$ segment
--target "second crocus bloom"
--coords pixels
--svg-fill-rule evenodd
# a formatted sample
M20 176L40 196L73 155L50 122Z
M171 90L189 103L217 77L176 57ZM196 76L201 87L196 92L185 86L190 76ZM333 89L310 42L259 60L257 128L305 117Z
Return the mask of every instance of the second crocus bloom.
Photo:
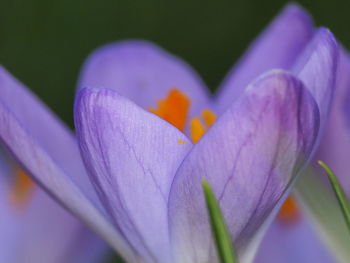
M107 248L106 244L79 221L66 211L33 182L17 164L7 156L0 150L0 229L1 233L0 240L0 262L19 263L60 263L64 262L69 263L95 263L100 262L106 258L107 254Z

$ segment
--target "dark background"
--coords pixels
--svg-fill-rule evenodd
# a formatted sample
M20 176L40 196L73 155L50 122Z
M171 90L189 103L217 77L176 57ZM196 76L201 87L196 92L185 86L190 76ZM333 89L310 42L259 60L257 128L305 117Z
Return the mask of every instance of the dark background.
M196 68L213 91L227 71L243 52L247 46L266 25L280 10L285 5L286 1L228 1L201 1L179 0L174 1L158 0L127 0L123 1L113 0L62 0L58 1L42 0L0 0L0 63L27 85L53 109L59 116L72 126L72 106L76 81L79 71L84 59L96 47L109 42L123 39L138 38L148 39L157 43L166 49L184 58ZM311 0L298 2L313 15L317 25L325 25L331 29L345 46L350 48L350 1Z

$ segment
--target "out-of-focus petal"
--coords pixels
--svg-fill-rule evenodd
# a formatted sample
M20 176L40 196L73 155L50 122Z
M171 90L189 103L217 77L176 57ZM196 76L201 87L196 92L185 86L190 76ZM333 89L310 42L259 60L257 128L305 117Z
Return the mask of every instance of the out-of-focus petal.
M0 231L2 234L0 237L0 262L23 263L60 263L64 262L71 263L87 262L94 263L104 258L108 248L104 242L58 204L42 190L35 185L31 194L27 196L25 203L20 205L15 203L11 200L11 195L14 191L12 181L16 174L14 162L4 154L0 154L0 161L3 165L0 168ZM88 254L89 258L83 256Z
M254 261L256 263L304 263L309 263L313 262L322 263L336 263L336 262L323 243L312 223L311 219L305 215L301 215L295 222L280 222L277 217L268 230L262 241L261 245Z
M83 225L82 223L71 215L61 207L44 192L38 188L35 191L33 198L24 211L14 211L13 207L9 207L9 211L15 214L22 230L19 234L16 245L11 252L15 254L16 260L12 263L59 263L63 262L72 263L87 262L94 263L98 260L103 259L103 251L99 256L97 251L95 255L91 254L91 258L84 258L84 262L80 259L84 254L92 252L97 248L102 250L104 242ZM105 251L108 249L105 244Z
M19 239L20 228L17 222L16 218L13 214L8 212L8 195L7 195L10 185L8 178L9 171L11 170L7 162L3 153L0 147L0 234L1 232L0 241L0 262L14 262L13 257L14 259L13 251L12 249L18 241Z
M324 175L324 171L317 166L316 161L321 160L328 164L336 174L349 197L350 193L350 181L349 176L350 164L348 158L350 154L350 135L349 116L350 74L350 60L348 55L345 51L341 51L339 58L339 63L336 82L336 87L330 113L320 145L316 153L314 164L309 173L302 177L297 186L297 189L317 223L319 229L327 243L340 262L348 262L350 256L350 252L346 244L350 244L350 237L337 201L329 185L324 183L328 181Z
M251 81L264 72L275 68L290 69L293 65L296 59L313 36L314 30L311 20L307 13L298 6L294 4L289 4L282 12L268 27L252 45L240 61L229 73L222 85L219 91L216 106L218 113L222 113L242 92Z
M316 154L317 160L322 160L330 166L337 176L348 195L350 195L350 178L349 174L350 168L350 163L348 159L350 155L350 130L349 113L350 103L349 99L350 91L350 60L348 56L345 52L341 52L340 60L335 92L332 106L324 134L322 138L320 146Z
M83 157L90 174L91 179L106 209L112 216L116 226L147 262L169 262L171 256L169 243L167 205L170 186L177 168L187 152L191 149L192 145L188 138L172 125L152 114L146 111L127 99L118 95L116 91L109 89L99 90L83 89L78 96L75 111L75 117L78 139Z
M191 101L190 117L192 117L205 107L209 106L209 93L206 87L200 78L185 62L153 44L143 41L127 41L114 44L110 44L95 51L87 60L82 72L78 86L80 88L103 88L114 89L121 95L130 99L140 106L146 109L156 106L158 101L166 97L170 89L177 88L189 97Z
M105 242L101 242L101 240L93 238L94 233L87 231L81 231L72 247L77 246L79 247L74 250L69 252L71 253L67 256L68 260L62 261L57 263L65 262L72 263L103 263L107 261L111 254L116 255L114 251L107 246Z
M320 110L321 123L321 127L320 131L322 132L325 122L327 121L335 88L335 83L337 72L339 53L339 49L336 41L332 33L328 30L322 27L315 35L313 39L300 56L293 70L300 80L301 79L306 87L314 97Z
M87 177L75 139L66 127L33 95L2 68L0 68L0 123L0 137L6 147L34 179L38 182L53 196L72 212L90 226L103 237L126 258L131 259L134 255L130 248L108 220Z
M92 201L98 200L95 194L86 174L85 169L80 156L76 141L71 131L36 97L2 67L0 65L0 100L2 107L7 109L12 115L24 128L50 156L56 164L62 168L69 176L72 181L77 184ZM2 127L6 124L3 122Z
M303 204L305 204L308 211L313 218L313 226L317 228L317 232L321 235L328 247L333 253L332 253L337 259L339 263L349 263L350 253L347 244L350 244L350 238L348 229L344 220L344 217L341 211L335 196L329 185L326 185L324 180L320 177L321 173L314 173L314 170L309 166L296 184L297 193L302 197Z
M26 214L22 215L21 222L25 227L22 239L23 250L19 255L18 263L22 262L35 263L39 262L46 263L59 263L63 262L72 263L87 262L94 263L103 260L103 250L107 251L107 248L103 241L88 229L77 219L64 210L59 204L40 189L37 187L35 195L30 205L27 209ZM82 258L86 254L90 254L90 258Z
M169 207L170 211L170 220L171 238L175 246L174 255L180 257L177 262L207 262L212 247L204 200L201 188L201 179L206 178L213 187L240 256L244 258L245 249L285 192L312 150L318 130L319 113L315 101L303 87L302 83L286 72L273 72L260 78L246 89L243 96L224 113L187 156L178 171L171 190ZM212 257L209 262L216 262Z

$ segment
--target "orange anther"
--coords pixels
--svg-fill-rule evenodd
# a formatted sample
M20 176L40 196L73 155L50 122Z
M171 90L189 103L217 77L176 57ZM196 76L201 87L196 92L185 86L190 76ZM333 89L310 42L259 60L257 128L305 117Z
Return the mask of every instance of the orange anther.
M161 118L167 121L179 129L179 130L184 131L187 119L189 109L190 105L190 101L187 96L180 91L176 89L172 89L164 100L160 100L158 103L158 108L156 109L152 108L148 110L157 115Z
M205 123L208 128L211 127L216 120L216 115L211 111L207 109L206 109L202 111L202 116Z
M205 127L203 125L199 119L200 118L194 118L191 120L190 127L191 135L191 139L193 143L197 143L205 133L206 131Z
M281 208L278 214L278 218L281 222L285 223L289 223L294 222L299 218L300 214L298 206L296 202L293 197L289 196Z
M10 197L12 201L15 205L22 206L26 204L34 189L35 184L33 182L27 174L20 167L16 166L15 167L15 177L11 188Z

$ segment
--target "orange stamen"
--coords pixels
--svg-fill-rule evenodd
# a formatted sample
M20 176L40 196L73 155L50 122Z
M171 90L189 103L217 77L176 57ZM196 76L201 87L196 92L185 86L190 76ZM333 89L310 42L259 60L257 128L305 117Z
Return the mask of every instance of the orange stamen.
M10 198L13 203L18 206L24 206L28 201L34 189L35 184L33 182L27 174L20 167L16 166L15 169L15 176L12 187L11 186Z
M158 109L151 108L149 111L157 115L161 118L165 120L173 125L179 129L179 130L184 131L186 123L188 113L190 105L190 101L187 96L183 94L183 93L176 89L172 89L164 100L160 100L158 103Z
M205 133L206 131L205 127L203 125L199 119L198 117L192 119L190 125L191 139L193 143L197 143Z
M193 143L197 143L205 133L212 125L215 121L216 119L216 115L211 111L207 109L202 111L202 115L205 125L205 127L202 123L198 117L192 119L190 125L191 138Z
M180 91L176 89L172 89L166 98L162 100L158 101L158 108L150 108L149 111L157 115L161 118L170 123L182 131L185 130L188 112L189 112L190 102L189 98ZM190 128L191 138L193 143L197 143L205 133L212 125L216 120L216 116L211 110L205 109L201 113L205 126L202 122L198 117L193 118L190 123ZM185 141L179 139L177 143L181 144L185 143Z
M300 214L300 210L299 212L298 206L296 202L293 197L289 196L281 208L278 214L278 218L281 222L286 223L290 223L294 222L299 219Z
M207 109L206 109L202 111L202 116L205 123L208 128L211 127L216 120L216 115L211 111Z

